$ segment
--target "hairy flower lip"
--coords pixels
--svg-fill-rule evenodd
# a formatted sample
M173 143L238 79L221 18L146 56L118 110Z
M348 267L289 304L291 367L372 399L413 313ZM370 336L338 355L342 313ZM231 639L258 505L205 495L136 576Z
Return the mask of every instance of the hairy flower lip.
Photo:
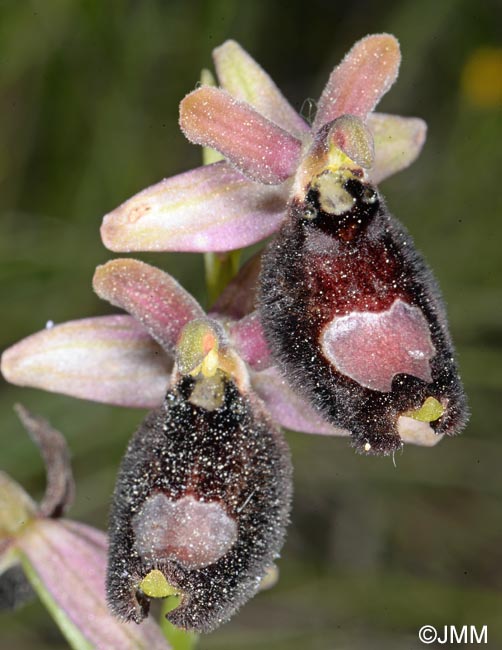
M161 407L149 413L130 441L117 480L110 517L110 559L107 579L108 599L113 612L124 619L139 622L148 614L149 601L138 592L138 586L154 567L163 573L168 590L182 592L181 603L166 616L175 626L208 633L230 618L258 589L266 570L279 555L288 519L291 495L291 467L289 450L282 434L254 394L240 389L232 372L223 372L221 400L208 406L195 397L205 385L210 389L211 376L185 374L178 368L178 376ZM177 362L186 360L187 354L214 347L218 328L208 322L196 321L184 330Z
M284 99L266 73L232 40L216 49L214 55L222 89L199 88L182 101L181 127L193 142L221 150L228 160L166 180L134 197L106 216L101 230L104 243L113 251L151 250L228 251L259 241L279 229L287 201L301 162L313 139L311 130ZM116 260L96 270L95 289L100 296L133 315L87 319L89 338L81 342L81 356L73 365L68 362L76 348L73 335L68 336L68 325L76 333L85 322L64 324L14 346L2 356L2 371L9 380L30 385L36 372L30 364L41 341L60 343L55 356L43 349L39 357L53 373L52 378L41 378L39 386L63 392L74 389L75 396L88 397L95 378L104 379L101 369L114 364L116 378L135 366L135 376L94 388L93 399L135 406L153 406L165 391L171 358L182 328L196 318L206 318L198 304L165 273L134 260ZM72 521L55 521L68 507L74 492L67 454L44 422L19 407L18 413L28 428L46 428L39 444L48 467L48 486L43 502L30 513L34 524L20 530L15 549L34 583L52 583L47 598L68 615L69 621L60 620L61 627L74 628L97 647L110 647L115 641L136 647L167 648L156 626L108 628L107 611L102 612L102 553L106 545L102 534ZM371 152L360 149L349 156L368 171L374 183L409 165L421 151L427 127L420 119L371 114L375 105L396 79L400 57L397 39L384 33L361 39L332 74L320 100L313 131L347 115L361 117L376 146L374 166ZM351 435L324 422L285 382L272 364L256 312L234 321L221 314L209 314L227 327L231 341L251 368L254 389L281 425L327 435ZM441 439L423 423L402 418L400 434L416 444L432 445ZM101 346L101 360L114 363L99 365L93 356L95 376L90 382L68 380L72 372L81 375L86 346L94 352ZM346 153L347 132L345 123L333 137L338 147ZM237 67L254 74L253 89L244 88ZM90 613L86 620L77 611L83 600ZM147 380L141 392L134 389L143 372ZM64 561L55 564L50 559L57 547ZM155 291L144 293L137 290L144 280ZM122 332L104 341L114 327ZM15 546L9 542L2 551Z
M370 181L379 182L410 165L419 154L425 140L426 126L421 119L371 113L374 107L396 80L400 61L399 43L390 34L374 34L359 40L332 73L321 96L314 125L311 129L286 100L268 74L234 41L227 41L214 50L213 56L221 88L202 86L188 95L180 104L180 123L188 138L194 143L212 147L227 157L229 162L220 162L167 179L139 193L105 216L101 231L104 245L115 252L150 251L228 251L256 243L277 231L282 223L294 178L309 143L323 126L344 114L356 116L364 120L375 141L375 163L369 171Z

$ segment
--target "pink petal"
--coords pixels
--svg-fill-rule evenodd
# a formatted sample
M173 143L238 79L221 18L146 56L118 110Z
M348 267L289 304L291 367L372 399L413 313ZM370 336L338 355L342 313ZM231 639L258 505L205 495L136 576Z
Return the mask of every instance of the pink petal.
M104 217L101 234L105 246L116 252L147 251L223 252L248 246L267 237L279 228L284 216L288 190L283 186L267 186L250 181L226 162L219 162L184 173L162 181L141 192Z
M86 526L71 522L48 520L39 520L23 533L18 542L23 558L23 564L33 585L50 611L57 614L57 622L68 639L76 638L94 648L100 650L123 649L168 650L168 646L158 626L150 619L139 625L132 623L123 623L111 615L106 602L104 581L106 572L106 536Z
M246 102L252 106L260 113L285 130L300 137L309 131L309 127L284 97L270 77L238 43L232 40L228 40L212 52L218 77L222 87L237 99Z
M308 433L342 436L347 436L351 434L346 430L335 427L323 419L308 402L294 392L282 377L274 366L260 372L252 373L252 384L255 391L267 405L269 411L273 417L280 425L292 430Z
M1 361L1 370L6 380L17 385L33 387L95 401L131 407L152 408L160 405L168 387L171 362L160 347L150 338L141 325L128 315L92 318L68 322L39 332L19 342L4 352Z
M93 280L93 287L99 297L128 312L141 322L146 331L168 352L174 354L179 336L184 326L191 320L205 316L202 309L191 295L183 289L176 280L160 269L134 259L117 259L97 267Z
M220 151L224 156L250 179L266 184L278 185L293 175L300 154L301 144L299 140L261 115L248 104L237 100L228 93L220 89L205 86L194 91L185 97L180 104L180 126L186 136L191 142Z
M377 391L388 392L392 390L392 380L396 374L405 373L418 377L428 382L432 381L429 359L435 355L428 324L420 309L397 299L388 310L381 312L355 312L335 319L326 327L322 336L322 345L324 353L337 371L354 380L363 386Z
M271 363L270 352L267 345L258 313L253 312L240 320L230 324L229 329L230 337L232 344L242 359L254 369L264 369Z
M339 65L332 72L319 101L317 113L312 130L317 131L326 123L344 114L354 115L365 119L367 114L372 111L381 98L389 89L397 77L401 57L398 40L390 34L369 35L357 42Z
M375 148L375 163L369 174L372 181L376 184L388 177L411 165L416 159L420 153L426 138L427 126L425 122L419 118L407 118L391 115L374 113L368 116L367 125L374 138Z

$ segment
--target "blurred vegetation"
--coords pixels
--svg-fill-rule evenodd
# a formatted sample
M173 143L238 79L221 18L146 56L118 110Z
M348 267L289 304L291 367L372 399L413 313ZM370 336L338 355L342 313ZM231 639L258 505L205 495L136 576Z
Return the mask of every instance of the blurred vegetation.
M502 16L497 0L423 0L271 2L206 1L1 0L0 5L0 281L4 306L0 329L1 349L53 322L112 312L92 294L90 283L94 267L111 257L100 242L98 231L102 215L145 186L199 164L201 151L186 142L177 127L178 101L194 87L202 67L209 65L211 49L229 37L238 40L269 72L299 110L307 97L317 97L330 71L356 39L370 32L390 31L400 39L404 58L399 81L380 106L383 111L424 117L429 125L428 142L418 163L382 185L390 208L407 226L437 274L445 296L472 412L466 433L430 449L408 447L395 460L357 457L344 440L294 434L289 435L296 467L293 521L280 565L281 579L275 588L254 598L231 622L201 641L201 649L384 650L421 648L416 631L424 624L488 625L489 647L502 647L502 474L500 470L502 450L502 333L500 155L500 53L496 39ZM144 414L11 386L0 384L1 466L35 495L43 493L42 461L12 413L12 402L21 401L65 432L72 450L78 491L72 517L104 528L115 472L126 442ZM0 615L1 648L24 650L66 648L65 642L38 602L15 613ZM167 269L204 303L203 264L200 255L143 255L143 259Z

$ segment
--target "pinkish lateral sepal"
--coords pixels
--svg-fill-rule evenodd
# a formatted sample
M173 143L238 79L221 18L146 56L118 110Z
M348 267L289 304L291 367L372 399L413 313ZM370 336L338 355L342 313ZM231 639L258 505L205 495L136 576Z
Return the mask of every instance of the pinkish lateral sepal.
M322 417L321 412L317 409L305 398L293 390L289 384L281 375L276 367L271 367L252 374L252 382L253 388L257 394L264 402L275 421L285 428L301 432L325 435L344 436L350 436L350 432L335 426Z
M288 191L284 185L270 186L251 181L228 163L224 161L204 166L164 180L142 191L105 216L101 229L101 236L106 247L116 252L152 251L221 252L245 247L263 239L277 230L283 220Z
M79 523L67 521L40 520L20 537L17 546L23 566L48 609L55 614L65 636L73 642L80 642L80 647L87 646L104 650L110 648L128 648L140 650L169 650L169 646L163 637L159 627L152 621L140 627L133 624L120 622L111 615L106 605L104 579L106 571L106 535Z
M372 183L377 184L412 164L421 152L425 141L427 130L426 122L419 118L407 118L398 116L376 113L372 113L367 120L367 126L372 135L375 146L375 159L374 164L369 173Z
M28 386L94 401L131 407L152 408L160 404L168 386L172 362L138 322L130 316L117 315L84 319L72 321L43 330L24 339L6 350L1 358L1 370L4 377L13 384Z
M271 364L270 352L264 335L259 314L254 312L241 319L228 325L229 333L232 343L244 361L252 368L256 370L262 370Z
M105 597L105 582L107 541L104 533L82 524L58 518L71 502L73 494L73 478L65 438L46 421L30 413L23 406L17 406L16 411L43 455L47 473L47 486L42 502L37 506L20 487L6 475L0 472L0 569L3 590L14 587L19 592L20 584L30 585L40 598L72 647L105 650L112 648L127 648L139 650L170 650L158 626L152 621L141 627L117 621L108 610ZM1 594L15 604L19 593L9 594Z
M117 252L174 250L179 251L218 252L238 249L263 239L280 229L293 180L296 186L305 167L304 158L311 142L316 140L323 127L344 115L374 126L375 146L375 163L369 178L381 180L409 165L420 151L425 133L422 122L388 116L373 116L371 112L383 94L390 88L397 74L400 60L399 46L395 38L387 33L365 37L357 43L331 75L320 99L316 119L312 128L297 114L262 68L236 42L228 41L213 52L221 88L203 86L188 95L180 105L180 124L188 139L213 151L218 150L227 160L165 180L134 196L104 218L101 232L104 245ZM363 168L367 168L368 156L358 157L351 144L338 141L338 146Z

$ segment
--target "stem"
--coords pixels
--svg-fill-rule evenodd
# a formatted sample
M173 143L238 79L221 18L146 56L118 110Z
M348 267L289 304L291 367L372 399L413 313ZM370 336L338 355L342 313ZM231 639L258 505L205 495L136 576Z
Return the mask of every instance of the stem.
M229 282L237 273L239 269L240 251L237 250L226 253L214 253L210 252L204 254L205 272L209 306L211 306ZM220 153L208 147L202 147L202 158L204 166L225 159ZM218 85L212 73L206 69L201 70L201 83L205 85L214 86Z
M165 617L166 614L177 607L179 603L179 597L168 597L163 600L162 605L160 624L161 629L165 637L171 646L173 650L193 650L196 646L198 640L198 636L196 633L187 631L176 627L169 622Z
M234 277L239 269L240 250L224 253L204 253L205 271L209 305L212 305L216 299L227 285Z

